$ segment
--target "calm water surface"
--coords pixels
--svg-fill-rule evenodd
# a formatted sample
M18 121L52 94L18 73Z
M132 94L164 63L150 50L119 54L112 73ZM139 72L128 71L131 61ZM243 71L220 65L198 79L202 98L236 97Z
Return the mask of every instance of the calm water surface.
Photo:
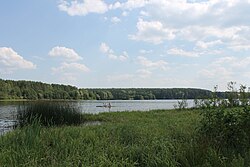
M82 112L88 113L92 113L109 112L115 112L120 111L118 112L125 111L146 111L158 109L173 109L175 104L177 104L178 100L116 100L108 101L101 100L97 101L79 101L75 103L78 105L82 108ZM110 108L100 107L98 106L102 106L109 103L110 103L112 107ZM189 107L192 107L193 105L193 100L188 100Z
M88 100L86 101L73 101L69 102L72 103L78 107L80 108L83 113L91 113L96 114L102 112L110 112L135 111L146 111L158 109L173 109L174 105L178 103L178 100L109 100L111 101L103 100ZM26 105L24 104L28 102L0 102L0 134L5 132L7 131L15 124L17 107L21 105ZM193 107L193 100L188 100L188 107ZM110 103L112 107L111 108L105 107L100 107L102 106L109 103Z

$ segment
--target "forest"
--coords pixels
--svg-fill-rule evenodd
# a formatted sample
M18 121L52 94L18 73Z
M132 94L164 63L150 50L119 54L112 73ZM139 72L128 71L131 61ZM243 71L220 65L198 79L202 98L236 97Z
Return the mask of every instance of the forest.
M208 90L192 88L106 88L90 89L78 88L74 86L57 84L49 84L40 82L19 80L21 81L6 80L0 79L0 100L25 99L30 100L49 99L82 100L141 100L164 99L201 99L208 98L212 96L212 92ZM219 98L225 96L224 92L217 92Z

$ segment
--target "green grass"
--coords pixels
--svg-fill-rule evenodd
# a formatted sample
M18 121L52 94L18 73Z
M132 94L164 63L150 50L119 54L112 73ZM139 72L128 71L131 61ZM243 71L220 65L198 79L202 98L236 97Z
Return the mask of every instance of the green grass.
M199 110L169 110L165 111L161 110L146 112L127 112L103 113L96 115L89 115L84 118L91 121L102 121L102 125L90 126L80 125L76 126L44 127L35 121L31 124L0 137L0 166L44 166L48 167L71 166L105 166L122 166L134 166L149 167L160 166L164 167L179 166L187 167L202 166L206 167L210 166L223 167L248 166L250 153L246 153L246 156L235 155L227 157L207 143L200 142L196 128L200 125L201 116Z

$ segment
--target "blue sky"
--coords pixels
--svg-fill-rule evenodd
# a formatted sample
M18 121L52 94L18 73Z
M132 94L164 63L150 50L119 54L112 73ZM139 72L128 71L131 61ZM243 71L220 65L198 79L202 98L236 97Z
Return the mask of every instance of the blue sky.
M158 87L162 88L177 87L190 87L212 89L214 85L219 85L219 90L225 90L227 82L232 81L249 86L250 78L250 0L119 0L42 0L38 1L30 0L10 0L0 2L0 78L18 80L32 80L53 83L69 84L84 88L95 87Z

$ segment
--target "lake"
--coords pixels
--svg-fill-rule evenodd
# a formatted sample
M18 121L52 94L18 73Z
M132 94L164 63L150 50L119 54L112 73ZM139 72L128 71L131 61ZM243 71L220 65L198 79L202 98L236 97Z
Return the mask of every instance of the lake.
M87 100L81 101L71 101L68 103L73 103L71 104L75 105L81 109L83 113L90 113L95 114L103 112L109 112L136 111L146 111L160 109L173 109L174 107L178 102L178 100ZM17 107L21 105L24 105L28 102L0 102L0 134L5 132L9 130L15 123L16 119L16 113ZM193 100L187 100L188 104L188 107L193 107ZM107 107L102 107L103 105L107 105L110 103L112 107L111 108Z

